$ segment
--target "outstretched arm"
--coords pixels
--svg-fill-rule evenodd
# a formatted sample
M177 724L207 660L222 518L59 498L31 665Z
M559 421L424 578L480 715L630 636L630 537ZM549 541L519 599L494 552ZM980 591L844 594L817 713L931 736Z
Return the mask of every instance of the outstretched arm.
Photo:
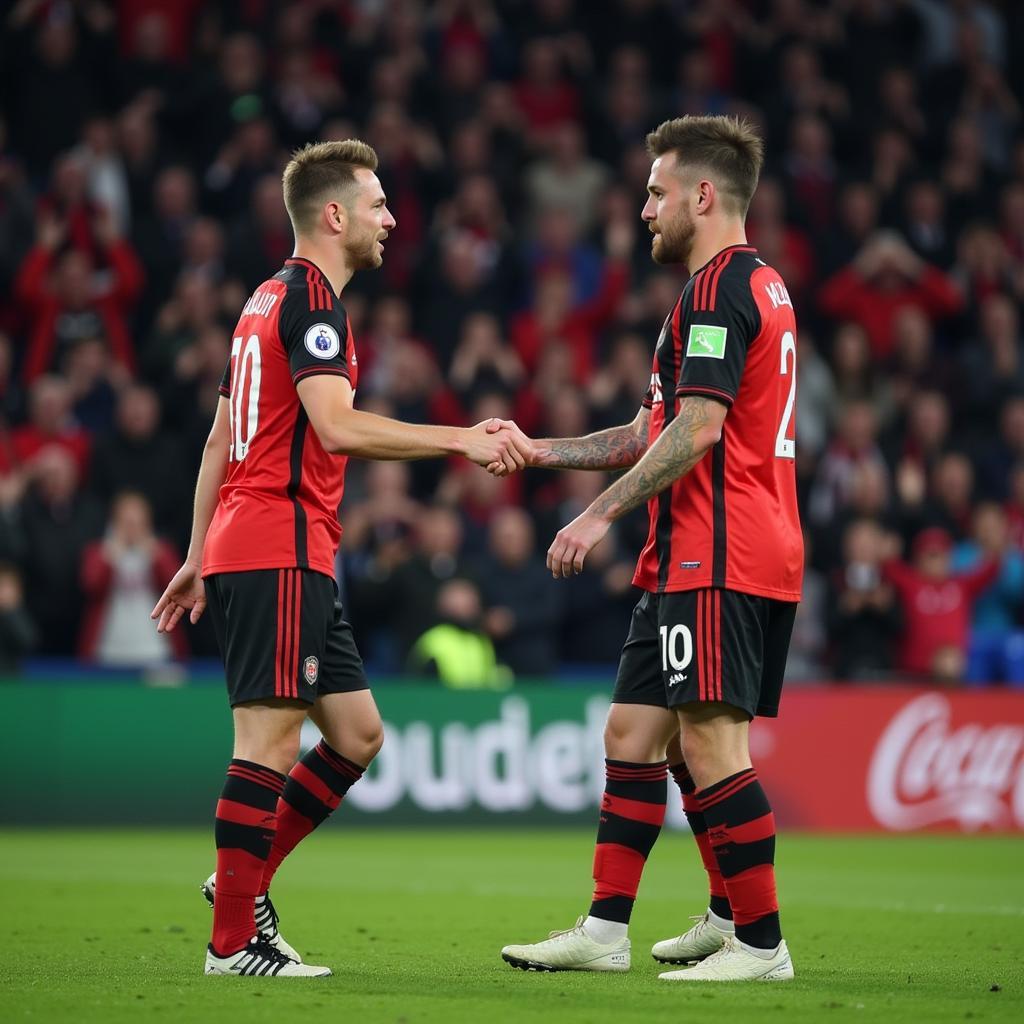
M334 375L312 375L298 381L297 392L311 424L325 450L331 453L381 460L409 460L461 455L481 466L496 465L498 475L515 472L525 466L531 444L513 424L489 430L497 421L486 421L471 428L413 424L354 409L352 387L345 377Z
M637 464L647 450L650 414L650 410L642 407L631 424L611 428L579 438L546 439L534 440L530 464L536 467L558 469L604 470L628 468Z
M723 403L698 395L682 398L676 417L632 469L621 477L601 494L588 509L558 533L548 552L547 564L555 578L565 577L582 570L586 555L606 533L612 522L644 503L690 471L719 440L728 408Z

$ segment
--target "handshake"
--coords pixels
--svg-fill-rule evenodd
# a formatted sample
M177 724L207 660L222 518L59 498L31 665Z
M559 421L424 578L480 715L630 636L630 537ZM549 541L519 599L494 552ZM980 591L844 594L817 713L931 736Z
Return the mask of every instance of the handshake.
M492 418L465 429L463 438L464 448L462 453L466 458L484 468L496 477L504 477L535 464L537 450L534 442L524 434L514 421Z

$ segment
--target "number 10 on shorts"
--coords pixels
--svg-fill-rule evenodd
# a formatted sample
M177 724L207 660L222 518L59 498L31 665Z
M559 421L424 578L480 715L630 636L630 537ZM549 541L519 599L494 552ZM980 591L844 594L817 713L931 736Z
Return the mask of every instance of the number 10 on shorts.
M685 625L678 624L671 627L664 625L660 626L659 631L660 635L663 671L667 672L670 668L677 671L687 668L693 657L692 631Z

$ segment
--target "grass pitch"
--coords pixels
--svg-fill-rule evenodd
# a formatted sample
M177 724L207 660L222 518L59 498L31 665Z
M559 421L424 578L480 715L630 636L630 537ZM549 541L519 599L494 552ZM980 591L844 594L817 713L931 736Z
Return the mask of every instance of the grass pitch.
M911 1022L1024 1020L1024 841L1010 838L780 836L779 876L784 926L798 977L787 984L685 985L660 982L648 948L656 940L680 933L703 907L704 881L690 836L665 834L651 858L632 923L633 969L628 975L538 974L514 971L499 959L503 943L542 939L549 929L569 927L588 904L592 836L582 832L346 830L341 819L310 839L283 868L274 890L285 936L314 962L332 965L334 977L322 980L207 979L200 971L211 917L197 889L213 863L211 836L197 831L11 831L0 833L0 900L8 943L0 964L0 1020L47 1022L316 1022L599 1022L619 1024L708 1020Z

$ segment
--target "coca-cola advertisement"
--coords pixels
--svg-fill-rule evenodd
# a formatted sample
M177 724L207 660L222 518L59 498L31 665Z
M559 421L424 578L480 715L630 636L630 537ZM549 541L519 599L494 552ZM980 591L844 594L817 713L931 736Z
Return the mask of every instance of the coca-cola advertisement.
M978 693L901 688L853 688L792 691L784 698L780 719L756 719L751 732L752 756L783 826L819 830L940 830L974 832L982 829L1009 832L1024 830L1024 693L1004 690Z

